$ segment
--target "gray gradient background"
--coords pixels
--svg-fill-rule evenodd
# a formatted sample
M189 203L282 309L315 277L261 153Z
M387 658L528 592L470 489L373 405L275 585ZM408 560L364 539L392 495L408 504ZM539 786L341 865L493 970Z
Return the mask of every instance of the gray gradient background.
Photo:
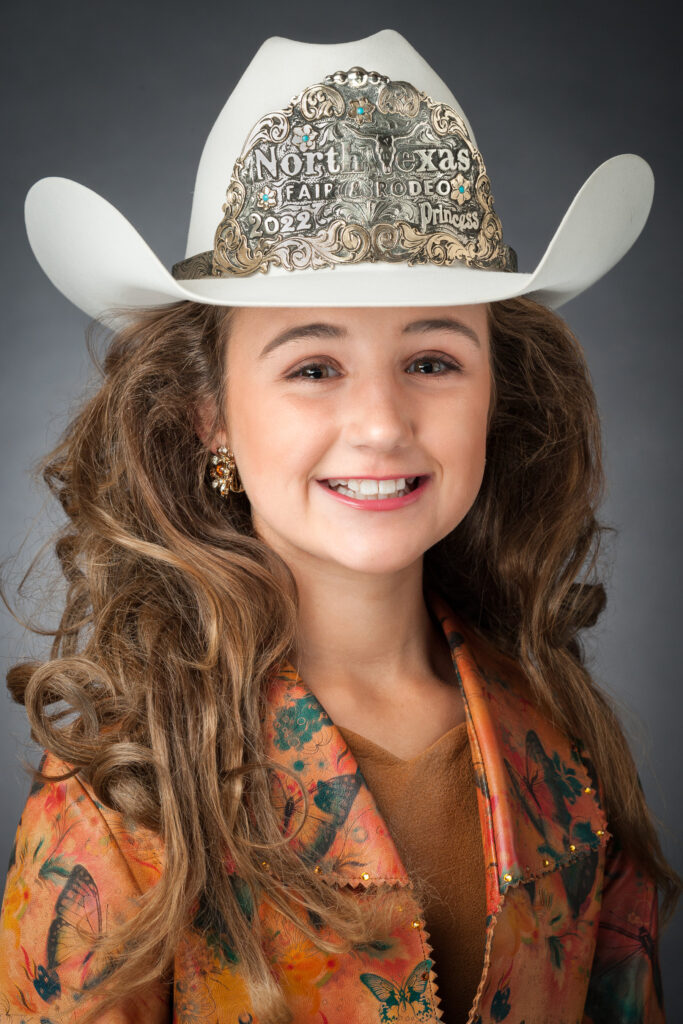
M45 175L69 176L100 192L128 216L167 266L183 256L196 167L206 135L225 100L263 38L273 34L314 42L344 42L390 26L402 32L449 84L471 121L485 160L507 240L517 249L522 271L535 265L576 191L598 163L619 152L638 152L652 164L656 180L654 212L634 248L605 279L561 310L584 344L601 407L609 491L602 517L619 531L609 548L608 607L588 644L595 676L619 703L649 803L659 820L665 854L681 872L681 742L680 685L681 644L680 299L681 164L678 30L674 5L617 3L442 5L432 2L273 3L83 2L6 6L3 19L4 54L2 308L0 557L16 556L6 570L10 587L49 526L42 490L30 481L30 467L55 439L90 375L83 337L88 320L52 287L34 261L23 230L23 198L31 183ZM31 753L24 716L3 693L0 750L0 863L5 864L28 787L19 757ZM683 932L680 913L660 938L665 999L670 1022L683 1017L683 983L676 963ZM5 614L1 626L3 667L41 647ZM48 599L43 602L43 621L54 622ZM15 555L30 527L29 543Z

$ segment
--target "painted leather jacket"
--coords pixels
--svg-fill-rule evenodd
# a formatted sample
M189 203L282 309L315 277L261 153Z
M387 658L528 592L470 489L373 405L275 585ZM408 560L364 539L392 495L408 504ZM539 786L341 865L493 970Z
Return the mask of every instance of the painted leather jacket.
M590 757L543 718L516 687L474 653L457 618L437 594L427 597L447 636L466 709L468 734L476 779L486 873L486 944L482 975L467 1024L624 1024L659 1024L665 1020L658 957L658 900L652 880L642 875L609 834ZM374 887L377 897L390 890L400 909L390 941L338 956L322 953L285 917L262 905L256 907L270 964L283 983L295 1024L378 1024L390 1021L444 1021L439 1005L438 976L458 969L455 963L434 962L422 912L387 827L339 730L289 664L272 678L264 721L269 756L301 779L310 796L311 818L294 842L313 869L334 884ZM0 931L0 1020L33 1024L79 1020L85 994L93 999L103 970L86 939L131 913L137 897L156 881L163 867L163 851L153 834L126 826L121 817L97 801L87 785L75 778L33 787L21 820L7 878ZM242 978L239 954L200 914L179 939L172 982L125 1009L109 1011L100 1018L108 1024L176 1022L180 1024L258 1024ZM286 835L295 830L299 792L290 774L273 770L273 794ZM65 766L49 755L43 769L54 775Z

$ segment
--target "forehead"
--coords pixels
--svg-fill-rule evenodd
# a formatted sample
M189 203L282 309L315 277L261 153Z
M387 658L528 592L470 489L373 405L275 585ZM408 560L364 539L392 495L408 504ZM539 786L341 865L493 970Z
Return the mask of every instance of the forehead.
M292 333L297 329L317 325L330 327L327 337L358 337L383 339L433 331L441 329L456 337L458 324L462 327L462 335L474 333L482 348L487 347L489 334L487 304L474 305L390 307L235 307L231 313L229 335L230 341L236 348L246 346L257 355L256 348L260 342L261 348L285 332ZM326 332L321 329L318 336L323 336ZM309 330L309 337L316 333Z

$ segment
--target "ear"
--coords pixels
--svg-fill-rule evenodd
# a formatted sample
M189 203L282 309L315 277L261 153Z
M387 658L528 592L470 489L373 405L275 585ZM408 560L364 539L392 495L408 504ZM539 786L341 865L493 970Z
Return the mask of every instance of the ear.
M216 416L214 404L209 400L199 404L195 411L194 424L195 432L204 445L213 452L219 447L227 444L227 436L223 430L215 431Z

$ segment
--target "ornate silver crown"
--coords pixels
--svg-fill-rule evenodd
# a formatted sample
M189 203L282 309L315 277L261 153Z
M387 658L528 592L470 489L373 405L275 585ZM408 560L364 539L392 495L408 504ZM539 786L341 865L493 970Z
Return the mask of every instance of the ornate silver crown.
M243 276L266 271L272 266L295 270L380 261L444 265L459 263L475 268L514 271L518 268L514 251L503 242L501 222L495 212L490 184L481 155L471 141L464 121L449 105L435 102L412 85L355 66L346 72L339 71L300 92L284 110L263 115L250 133L234 166L213 248L175 264L171 273L178 279Z

